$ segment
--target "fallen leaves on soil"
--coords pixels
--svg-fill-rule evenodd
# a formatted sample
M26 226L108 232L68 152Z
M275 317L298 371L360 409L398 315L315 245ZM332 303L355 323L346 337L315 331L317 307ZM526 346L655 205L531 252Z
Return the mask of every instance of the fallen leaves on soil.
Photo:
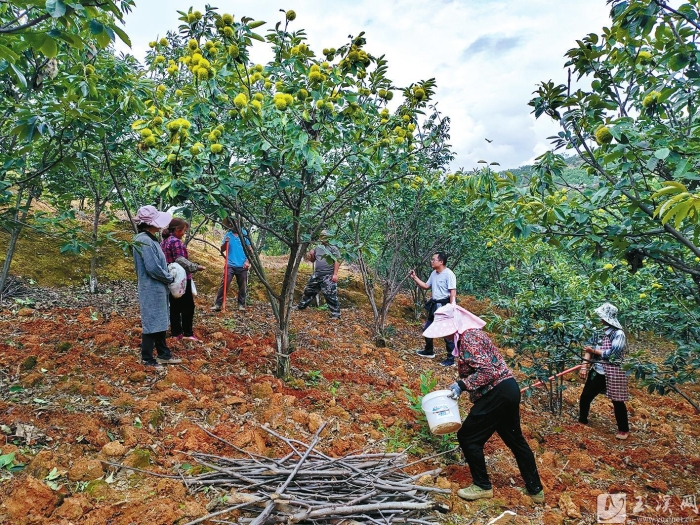
M201 429L205 427L244 451L269 457L282 457L288 450L259 427L264 424L279 434L306 441L325 423L317 449L333 457L371 447L393 452L407 449L414 461L436 453L436 441L427 442L401 388L405 385L417 394L420 374L431 368L442 386L454 380L454 369L444 369L414 354L421 340L419 323L399 316L411 306L401 297L393 311L391 348L377 349L370 345L371 314L367 308L344 308L342 322L330 321L326 311L311 309L293 314L292 376L285 382L275 378L274 320L267 305L257 301L244 312L209 314L210 297L197 297L196 332L205 342L168 341L173 353L185 362L162 371L145 370L139 359L140 325L133 283L114 282L110 294L87 297L87 305L69 290L45 290L30 312L7 308L0 313L0 417L5 438L0 444L2 455L15 453L13 465L27 464L20 472L0 468L0 522L24 524L169 524L189 521L209 513L222 495L215 491L188 491L181 481L160 478L129 469L114 468L113 462L166 475L184 469L194 475L202 470L187 454L194 452L232 455L236 453ZM611 404L601 396L595 401L590 426L575 424L580 384L573 378L564 392L564 414L558 418L546 412L544 394L536 393L522 404L523 430L535 452L546 493L546 507L535 507L517 489L522 483L513 457L497 436L486 444L487 459L496 498L492 501L468 503L455 498L455 490L472 482L468 469L457 457L432 460L407 469L411 475L442 465L444 471L434 484L453 491L449 502L454 513L485 523L506 507L519 513L513 523L595 522L597 494L623 492L632 503L643 497L645 515L658 517L665 496L675 516L695 517L691 508L680 509L684 496L698 494L700 418L679 398L651 396L632 386L633 399L629 403L632 434L627 442L617 442ZM465 299L463 303L477 313L482 304Z

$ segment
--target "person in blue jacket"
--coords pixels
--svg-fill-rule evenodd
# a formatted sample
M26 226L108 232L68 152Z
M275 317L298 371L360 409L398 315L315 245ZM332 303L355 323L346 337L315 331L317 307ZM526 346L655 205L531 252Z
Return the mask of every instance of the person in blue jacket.
M221 255L225 257L228 248L227 273L225 279L223 279L218 291L214 306L212 308L213 311L220 311L224 300L224 288L230 291L230 283L235 275L238 289L237 305L239 311L244 311L246 304L248 272L250 267L250 263L246 255L239 235L233 228L233 224L230 219L225 219L223 223L228 229L220 247ZM242 228L242 232L247 246L250 245L246 230Z

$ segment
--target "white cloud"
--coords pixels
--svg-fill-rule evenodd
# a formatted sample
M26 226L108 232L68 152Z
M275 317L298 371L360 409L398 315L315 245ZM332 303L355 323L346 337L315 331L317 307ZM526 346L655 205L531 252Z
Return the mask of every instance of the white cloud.
M438 84L436 98L439 107L452 121L452 143L457 153L454 167L473 168L480 159L499 162L503 167L515 167L528 162L548 149L547 137L558 132L556 125L543 120L535 121L527 104L538 82L550 80L564 82L566 77L564 52L575 46L575 40L590 32L599 32L608 22L608 7L604 0L482 0L478 2L463 0L342 0L331 3L319 0L298 0L282 6L277 0L259 0L255 2L219 2L220 12L233 12L237 19L244 15L267 21L270 28L283 17L280 7L298 12L291 29L305 28L311 49L319 50L325 47L338 47L347 41L347 37L365 30L368 52L377 56L384 54L389 62L389 76L398 87L419 80L435 77ZM126 19L126 30L133 42L132 53L141 59L148 47L148 42L179 26L177 10L187 11L190 5L204 11L204 4L175 0L146 2L142 0ZM264 61L265 53L254 54L255 60Z

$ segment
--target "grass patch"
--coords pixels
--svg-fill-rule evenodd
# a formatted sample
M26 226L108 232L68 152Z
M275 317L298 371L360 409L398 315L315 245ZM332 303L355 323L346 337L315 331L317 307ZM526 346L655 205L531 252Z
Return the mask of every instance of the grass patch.
M89 277L90 252L79 255L60 253L61 239L56 237L40 233L30 228L24 228L19 236L9 273L34 281L40 286L51 287L78 286ZM107 242L98 249L98 277L101 282L116 280L135 280L132 255L125 255L120 246ZM0 245L5 247L9 244L10 236L4 232L0 232ZM131 238L131 231L124 229L124 238ZM4 260L6 253L4 249L0 256Z

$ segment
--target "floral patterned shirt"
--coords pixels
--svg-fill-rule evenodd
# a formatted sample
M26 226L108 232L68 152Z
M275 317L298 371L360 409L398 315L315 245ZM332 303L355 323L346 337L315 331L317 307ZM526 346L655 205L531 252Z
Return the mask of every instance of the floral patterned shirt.
M172 234L161 242L161 247L165 256L166 260L168 264L173 263L180 257L184 257L185 259L189 259L187 249L183 243L174 235ZM191 273L187 271L187 279L191 279Z
M482 397L500 383L505 380L513 377L503 358L486 333L479 329L470 329L459 336L459 356L457 362L458 371L472 402Z

